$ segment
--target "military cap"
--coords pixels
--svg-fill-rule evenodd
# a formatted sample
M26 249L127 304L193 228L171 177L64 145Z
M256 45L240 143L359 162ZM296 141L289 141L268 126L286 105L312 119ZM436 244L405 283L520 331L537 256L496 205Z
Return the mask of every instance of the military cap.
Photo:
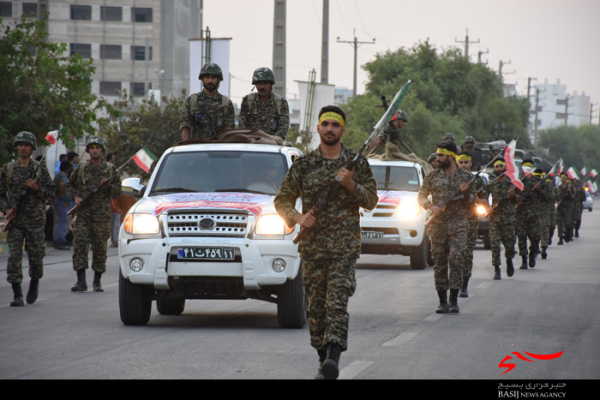
M437 154L435 153L433 153L429 156L428 161L428 162L432 161L432 160L437 158Z
M37 141L35 135L30 132L26 131L23 131L18 133L14 141L14 146L16 146L20 143L26 143L31 145L34 151L37 147Z
M450 140L451 138L453 142L454 140L454 135L451 133L446 133L444 137L444 139L450 138Z
M408 115L405 111L401 110L398 110L396 114L396 118L402 120L403 120L406 122L408 122Z
M210 62L212 63L206 63L202 68L199 75L199 80L202 80L204 76L209 75L214 75L218 77L220 82L221 81L223 80L223 74L221 68L215 63Z
M271 69L264 67L260 67L262 68L258 68L254 71L252 80L252 84L255 84L261 81L268 81L275 85L276 82L274 76L274 75Z
M465 139L464 143L475 143L475 141L473 137L471 136L467 136Z
M101 146L103 150L103 152L106 152L106 148L104 142L104 141L101 137L95 136L90 136L90 137L86 145L86 152L90 153L89 152L89 150L88 150L90 146L95 144Z

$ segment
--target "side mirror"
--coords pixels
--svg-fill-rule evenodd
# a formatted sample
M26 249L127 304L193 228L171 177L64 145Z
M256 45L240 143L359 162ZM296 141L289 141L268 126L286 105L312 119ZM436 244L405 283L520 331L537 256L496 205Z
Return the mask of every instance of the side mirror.
M143 197L146 187L141 184L140 178L128 178L122 181L122 193L128 195L138 198Z

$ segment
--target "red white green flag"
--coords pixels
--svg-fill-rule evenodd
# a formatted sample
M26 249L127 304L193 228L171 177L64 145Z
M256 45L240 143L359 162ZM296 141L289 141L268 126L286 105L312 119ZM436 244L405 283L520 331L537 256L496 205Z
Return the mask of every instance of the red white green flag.
M590 172L590 176L593 178L595 178L598 174L597 170L596 169L592 169Z
M549 171L548 173L550 176L554 176L559 175L562 171L563 157L561 157L552 167Z
M149 173L152 163L158 159L146 146L136 153L133 157L133 159L137 165L147 173Z
M577 179L579 179L579 177L576 170L572 167L570 167L566 172L567 176L572 180Z
M522 191L525 187L519 178L519 171L516 166L515 161L516 139L513 139L504 149L504 156L506 167L506 174L514 185Z
M587 171L585 165L582 170L580 172L581 176L585 177L587 175Z

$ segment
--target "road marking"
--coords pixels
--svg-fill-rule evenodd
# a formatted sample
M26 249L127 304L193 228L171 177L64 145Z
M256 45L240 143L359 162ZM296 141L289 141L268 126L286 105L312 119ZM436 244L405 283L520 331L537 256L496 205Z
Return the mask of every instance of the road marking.
M439 313L441 314L435 313L436 314L432 314L423 319L422 321L427 321L431 322L436 321L443 317L443 316L447 314Z
M338 379L351 379L353 378L373 363L372 361L354 361L349 365L341 370Z
M494 283L487 281L489 282L484 282L480 284L477 287L476 285L476 289L484 289L492 285Z
M384 345L381 346L398 346L409 340L414 337L419 333L415 332L404 332L396 337L382 344Z

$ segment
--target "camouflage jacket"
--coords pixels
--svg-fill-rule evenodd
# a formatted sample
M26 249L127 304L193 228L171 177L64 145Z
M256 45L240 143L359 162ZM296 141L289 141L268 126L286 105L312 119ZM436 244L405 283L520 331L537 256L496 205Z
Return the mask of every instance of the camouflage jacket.
M498 205L493 211L489 218L492 222L497 220L508 221L515 221L516 212L515 207L517 200L516 193L514 198L510 198L508 191L515 188L515 192L517 191L515 186L507 176L502 183L499 179L485 188L481 193L485 198L492 194L492 207Z
M574 209L576 213L581 213L583 209L583 203L586 199L584 189L580 186L581 187L574 186L573 188L575 189L573 202L574 200Z
M388 124L383 130L382 132L378 134L377 138L380 142L380 145L372 151L377 154L385 154L385 150L386 144L388 140L393 144L400 149L402 146L399 140L400 136L400 131Z
M362 157L352 177L357 185L353 196L344 187L339 186L334 197L320 213L314 225L304 233L299 245L299 251L303 259L325 259L358 258L360 254L361 236L359 207L370 210L376 207L378 201L376 181L368 162ZM274 201L275 209L289 227L294 225L292 218L299 212L295 208L296 199L301 196L303 213L306 213L317 205L319 201L327 192L331 183L337 175L357 153L342 145L342 152L339 158L335 160L328 159L322 156L319 148L302 157L296 159L287 174Z
M419 205L424 208L424 205L429 202L428 197L431 193L433 205L439 206L458 190L461 185L471 180L472 176L470 172L466 172L457 166L457 170L452 176L448 176L443 169L438 168L427 174L422 185L419 189L418 198ZM446 224L451 221L457 225L466 224L469 213L469 208L473 207L477 197L474 192L472 185L470 190L466 195L459 199L448 202L443 213L434 220L431 226L432 230Z
M545 197L543 201L542 200L542 205L543 209L547 212L552 212L555 208L555 197L554 184L552 179L542 179L542 187L545 192Z
M228 100L228 105L224 105L224 96L217 92L212 98L207 96L204 90L187 98L181 116L180 131L185 127L190 128L191 134L191 138L209 138L215 135L223 129L235 129L235 116L232 101ZM199 104L205 104L208 111L208 115L199 111Z
M544 202L546 199L546 194L542 180L540 177L533 175L529 178L522 177L521 180L525 188L521 191L517 188L517 207L516 205L517 215L525 215L530 216L535 215L539 216L544 206ZM540 193L536 190L534 190L534 186L539 183L543 193Z
M22 197L23 191L27 188L26 192L26 196L19 208L15 219L12 223L16 226L27 228L35 228L44 227L45 223L45 208L48 199L54 195L55 189L55 184L50 176L45 163L42 163L35 178L36 182L39 187L38 192L26 187L26 182L35 171L40 162L31 160L27 167L21 167L18 160L4 166L0 175L0 209L5 213L9 209L17 205ZM7 172L11 170L10 174Z
M286 139L290 124L289 109L287 100L272 92L268 100L260 100L258 93L251 93L244 97L241 104L241 109L239 117L239 126L248 129L258 129L266 133Z
M557 204L557 209L561 210L564 209L574 209L574 195L569 194L568 187L571 186L571 191L574 193L572 185L568 184L565 186L561 185L555 186L555 197Z
M111 209L112 199L118 197L121 193L121 179L116 167L104 160L100 166L94 166L89 160L85 163L81 163L72 173L66 187L66 193L73 199L76 195L84 199L99 185L102 180L107 178L114 174L109 189L102 188L93 196L90 203L80 210L82 212L93 211L93 215L103 219L106 218L110 220L112 216Z

